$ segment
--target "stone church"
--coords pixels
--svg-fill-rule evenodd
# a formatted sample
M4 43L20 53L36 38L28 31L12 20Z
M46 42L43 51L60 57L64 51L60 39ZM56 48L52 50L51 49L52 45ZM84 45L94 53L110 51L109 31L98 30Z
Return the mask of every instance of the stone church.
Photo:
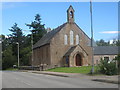
M92 51L91 47L90 46L90 39L79 26L75 23L75 19L74 14L75 11L72 6L70 6L67 11L67 22L63 24L52 30L42 37L33 47L33 59L34 61L32 62L33 66L39 66L44 65L48 68L61 67L67 66L69 67L73 67L84 66L91 65Z

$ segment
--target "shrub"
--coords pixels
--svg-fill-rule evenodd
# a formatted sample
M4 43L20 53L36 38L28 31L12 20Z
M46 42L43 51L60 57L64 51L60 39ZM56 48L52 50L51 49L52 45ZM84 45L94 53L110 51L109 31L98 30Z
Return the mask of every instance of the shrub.
M117 61L118 72L120 75L120 54L119 54L113 59L116 61Z
M104 60L101 58L99 66L99 69L100 73L108 75L116 75L118 73L117 70L115 62L110 62L109 64L107 60Z

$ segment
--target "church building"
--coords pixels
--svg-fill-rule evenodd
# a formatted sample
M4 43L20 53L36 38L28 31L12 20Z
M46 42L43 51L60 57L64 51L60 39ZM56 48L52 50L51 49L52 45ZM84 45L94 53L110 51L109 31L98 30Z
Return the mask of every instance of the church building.
M33 66L46 66L47 68L62 67L73 67L86 66L91 65L92 53L92 48L90 46L90 39L79 26L75 23L75 19L74 15L75 11L72 6L70 6L67 11L67 22L50 31L39 40L33 47L33 63L32 61Z

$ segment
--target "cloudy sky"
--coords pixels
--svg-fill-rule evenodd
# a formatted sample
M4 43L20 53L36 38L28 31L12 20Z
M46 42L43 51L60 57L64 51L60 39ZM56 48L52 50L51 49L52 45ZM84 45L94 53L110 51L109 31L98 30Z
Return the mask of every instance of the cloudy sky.
M25 27L25 23L30 23L34 20L34 16L37 14L40 14L42 19L42 23L45 24L45 27L55 28L60 25L66 22L67 20L67 14L66 12L69 6L72 5L75 11L75 21L84 32L90 37L91 37L90 28L90 3L88 2L2 2L2 8L0 8L1 11L2 9L2 33L6 35L10 34L9 28L11 28L15 22L16 23L17 23L19 27L23 29L23 30L27 30L29 29L26 25ZM97 40L103 39L106 40L106 41L111 39L117 37L118 33L118 3L116 2L93 2L93 21L94 39ZM26 34L29 33L24 31L25 35Z

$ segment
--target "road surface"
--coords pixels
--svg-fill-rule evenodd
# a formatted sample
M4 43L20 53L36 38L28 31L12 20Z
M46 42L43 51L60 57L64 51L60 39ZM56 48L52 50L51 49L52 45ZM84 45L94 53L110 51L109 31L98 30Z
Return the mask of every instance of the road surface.
M2 72L2 88L118 88L118 85L116 84L106 83L93 81L85 79L74 78L66 77L53 76L49 75L38 74L34 73L26 72L15 72L9 71L6 71Z

